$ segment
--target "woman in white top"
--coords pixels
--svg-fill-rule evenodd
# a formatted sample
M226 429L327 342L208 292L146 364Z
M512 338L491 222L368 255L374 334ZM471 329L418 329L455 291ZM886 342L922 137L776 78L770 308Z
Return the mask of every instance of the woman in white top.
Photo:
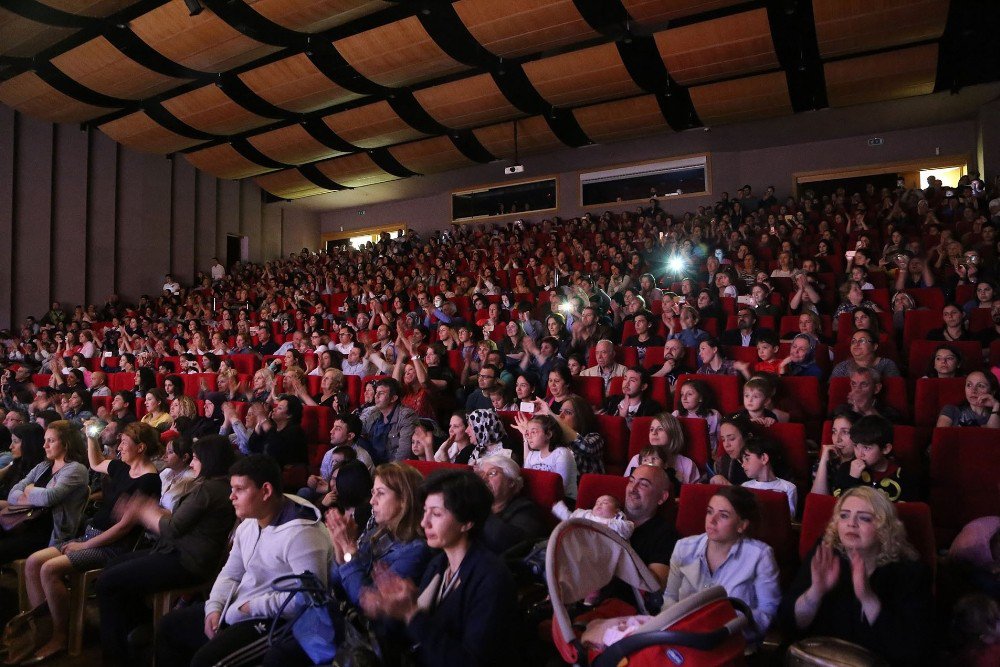
M709 586L720 585L724 587L728 596L742 600L751 608L756 628L749 628L745 633L752 642L762 638L773 621L781 599L778 577L779 572L773 550L770 546L749 536L752 526L759 520L759 508L752 492L741 487L728 486L719 488L709 501L705 518L705 533L681 539L676 544L671 558L668 578L663 597L663 609Z
M166 445L163 460L165 466L159 473L161 481L161 493L159 506L173 513L175 500L183 495L188 489L188 480L193 480L197 475L190 465L193 455L193 443L188 437L180 436L172 439Z
M530 419L523 413L518 412L515 417L516 427L524 437L523 468L528 469L556 472L562 477L564 485L564 497L575 500L577 494L578 472L575 458L569 448L565 446L562 429L554 416L539 414Z

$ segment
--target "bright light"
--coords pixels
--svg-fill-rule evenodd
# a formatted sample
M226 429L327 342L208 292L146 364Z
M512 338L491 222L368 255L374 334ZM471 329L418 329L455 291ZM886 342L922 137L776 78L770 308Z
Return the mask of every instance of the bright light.
M564 303L559 306L559 310L566 313L572 312L573 308L572 304L568 303Z
M667 264L668 270L674 273L680 273L684 270L685 266L685 260L681 257L677 256L673 256L668 260Z

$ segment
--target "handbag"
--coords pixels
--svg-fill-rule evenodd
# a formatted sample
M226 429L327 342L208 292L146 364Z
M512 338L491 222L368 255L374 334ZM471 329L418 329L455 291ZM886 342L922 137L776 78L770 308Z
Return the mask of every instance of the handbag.
M50 508L44 507L38 507L30 505L9 505L0 511L0 529L6 532L12 532L22 527L28 522L35 520L43 516L48 512Z
M30 657L51 633L51 621L47 601L35 608L21 613L12 618L5 626L0 642L8 664L17 664Z
M275 591L288 593L272 624L269 636L269 646L283 642L291 635L315 664L329 664L339 667L377 667L382 664L377 642L367 623L353 607L336 599L313 573L307 572L279 577L272 582L272 587ZM300 600L301 608L291 621L279 627L285 607L296 599Z

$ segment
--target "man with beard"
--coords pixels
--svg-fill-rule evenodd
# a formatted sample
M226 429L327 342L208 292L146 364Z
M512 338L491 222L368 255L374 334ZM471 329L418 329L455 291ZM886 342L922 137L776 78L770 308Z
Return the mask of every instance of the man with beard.
M653 373L653 377L666 377L672 391L679 376L686 373L694 373L694 369L687 367L687 350L683 343L677 339L667 340L664 346L664 362L660 369Z

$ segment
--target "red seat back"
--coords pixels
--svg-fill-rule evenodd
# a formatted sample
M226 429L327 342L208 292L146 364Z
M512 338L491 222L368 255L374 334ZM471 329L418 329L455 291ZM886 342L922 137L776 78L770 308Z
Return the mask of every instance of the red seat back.
M576 392L581 396L596 410L601 406L604 398L604 380L600 377L587 377L577 376L574 381Z
M332 428L332 423L334 415L332 409L328 407L318 406L303 406L303 412L301 426L306 434L307 443L326 443L330 440L329 433Z
M622 474L628 459L629 429L625 418L615 415L596 415L597 423L597 429L603 438L605 447L603 459L606 471L610 474Z
M792 414L792 421L820 421L826 413L819 378L813 377L788 377L782 376L780 380L781 391L778 398L781 406Z
M246 374L251 375L257 371L260 367L260 360L258 356L254 354L232 354L228 356L234 368L241 374Z
M458 464L447 462L443 462L420 460L406 460L405 463L415 468L425 477L437 470L444 469L469 469L469 466L465 464Z
M625 495L628 478L618 475L583 474L580 478L578 487L577 508L592 509L597 498L603 495L610 495L616 498L623 506L625 502Z
M554 472L526 469L521 470L524 481L524 494L538 506L543 515L550 519L553 524L557 522L551 512L552 505L563 499L564 482L560 474Z
M934 429L931 446L930 483L930 503L933 510L935 528L941 544L948 544L963 526L977 517L1000 515L1000 493L997 488L1000 477L1000 429L948 427Z
M926 309L940 313L945 305L945 298L942 289L938 287L927 287L925 288L909 288L904 291L914 298L918 308Z
M903 345L905 349L909 349L913 341L920 340L925 340L927 335L932 329L941 327L943 326L942 309L933 310L909 310L904 315Z
M960 404L965 401L965 378L960 376L955 378L919 378L916 383L914 407L915 415L915 424L920 427L933 427L943 407L952 404Z

